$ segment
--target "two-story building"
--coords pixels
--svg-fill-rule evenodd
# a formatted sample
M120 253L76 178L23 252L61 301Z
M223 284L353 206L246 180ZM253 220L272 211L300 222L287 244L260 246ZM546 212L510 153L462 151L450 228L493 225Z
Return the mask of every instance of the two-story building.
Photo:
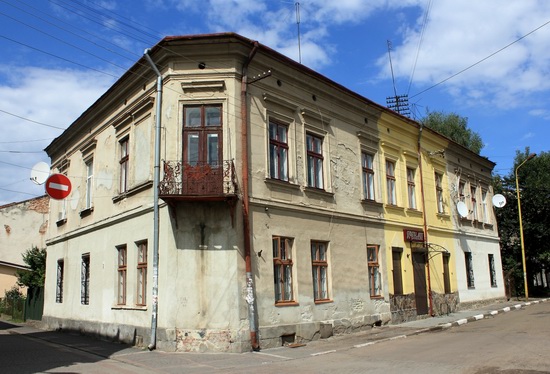
M68 175L74 186L69 198L51 204L53 222L49 230L44 322L49 328L71 329L166 350L238 352L299 342L446 311L443 304L456 308L459 277L455 273L455 227L449 211L437 211L439 204L449 204L448 166L436 154L451 141L385 108L261 44L232 33L165 38L157 44L47 148L54 171Z

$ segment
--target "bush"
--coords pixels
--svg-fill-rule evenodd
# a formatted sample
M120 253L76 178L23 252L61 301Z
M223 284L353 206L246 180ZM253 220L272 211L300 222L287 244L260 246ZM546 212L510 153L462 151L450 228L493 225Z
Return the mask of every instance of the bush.
M23 320L24 312L25 296L21 292L18 287L14 286L9 290L5 292L4 298L0 299L0 315L6 315L11 316L11 320Z

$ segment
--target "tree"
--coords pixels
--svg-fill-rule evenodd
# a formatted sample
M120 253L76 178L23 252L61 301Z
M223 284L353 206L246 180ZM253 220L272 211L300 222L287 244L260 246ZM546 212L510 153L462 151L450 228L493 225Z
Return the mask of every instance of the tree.
M521 203L522 221L528 280L531 280L528 289L532 288L533 284L532 280L535 274L550 271L550 231L546 228L550 227L550 177L550 153L542 152L534 158L523 164L518 171L518 178ZM496 210L499 233L501 240L502 257L504 270L512 275L518 284L523 284L523 277L518 206L516 186L516 168L527 159L530 153L529 148L525 148L525 152L517 152L513 170L505 177L495 176L494 187L495 193L501 193L506 197L507 203L505 207Z
M459 116L458 114L452 113L447 114L439 111L431 112L428 111L426 116L420 120L423 125L449 138L459 144L467 148L473 152L479 155L484 145L479 134L468 128L468 118Z
M29 270L17 271L18 285L30 288L36 287L40 287L44 286L46 266L46 249L39 249L35 247L26 251L23 255L23 260L29 268Z

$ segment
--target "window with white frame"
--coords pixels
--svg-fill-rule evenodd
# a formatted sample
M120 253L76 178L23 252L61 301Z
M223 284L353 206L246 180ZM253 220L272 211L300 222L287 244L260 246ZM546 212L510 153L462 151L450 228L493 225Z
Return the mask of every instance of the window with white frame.
M122 245L117 247L118 267L117 271L118 279L118 297L117 302L120 306L126 304L127 279L127 249L126 245Z
M312 270L313 281L314 301L320 301L329 300L328 287L328 255L327 257L328 246L328 242L312 241L311 244Z
M292 245L293 241L291 238L275 236L272 239L273 260L274 272L274 280L275 302L277 304L286 303L294 301L293 288L293 276Z
M125 193L128 189L128 183L129 161L129 138L128 136L124 138L119 142L120 156L119 163L120 167L119 184L120 193Z
M323 178L323 158L322 147L323 139L316 135L309 133L306 134L307 156L307 183L308 187L312 187L320 189L324 189Z
M408 167L407 168L407 184L408 194L409 208L412 209L417 209L416 202L415 174L416 172L415 168Z
M441 214L442 213L444 213L443 195L442 178L442 174L436 172L435 175L436 198L437 208L437 212Z
M386 177L387 199L387 204L392 205L397 205L396 179L395 172L395 162L390 160L386 160Z
M85 305L89 305L90 289L90 255L91 254L87 253L82 255L81 260L81 304Z
M288 125L270 119L269 124L269 157L270 177L277 180L288 181Z
M470 189L471 209L472 219L477 222L479 218L478 215L477 201L476 197L477 193L477 187L475 186L471 186Z
M136 244L138 253L137 260L137 296L136 305L146 305L147 281L147 263L148 259L147 248L147 241L143 241Z
M367 245L367 254L369 281L370 297L381 297L381 276L379 266L379 245Z
M85 166L86 170L86 185L85 208L89 210L92 206L93 183L93 159L90 159L86 162Z
M374 201L375 199L375 190L374 167L374 158L373 154L362 152L362 165L363 187L363 191L364 199Z
M56 290L56 303L62 303L63 301L63 295L64 273L64 260L60 258L57 262L57 269Z
M482 202L481 200L482 208L482 212L481 210L482 217L482 221L485 223L490 223L490 220L488 206L488 200L487 202L488 196L488 192L486 189L482 189Z

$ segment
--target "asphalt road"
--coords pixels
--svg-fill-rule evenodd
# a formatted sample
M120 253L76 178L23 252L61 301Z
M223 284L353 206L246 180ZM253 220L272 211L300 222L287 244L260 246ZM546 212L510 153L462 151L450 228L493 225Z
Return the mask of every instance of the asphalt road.
M342 336L311 342L302 347L295 348L283 347L239 354L202 354L151 352L118 344L104 342L75 334L42 331L28 326L15 326L0 322L0 373L114 373L252 373L256 374L273 373L385 373L415 373L532 374L550 373L550 301L507 308L501 313L486 313L481 315L482 319L469 318L475 322L459 324L440 329L428 328L417 329L422 323L405 324L377 329L368 332ZM438 320L434 318L424 321L437 327ZM481 316L476 312L469 315Z

